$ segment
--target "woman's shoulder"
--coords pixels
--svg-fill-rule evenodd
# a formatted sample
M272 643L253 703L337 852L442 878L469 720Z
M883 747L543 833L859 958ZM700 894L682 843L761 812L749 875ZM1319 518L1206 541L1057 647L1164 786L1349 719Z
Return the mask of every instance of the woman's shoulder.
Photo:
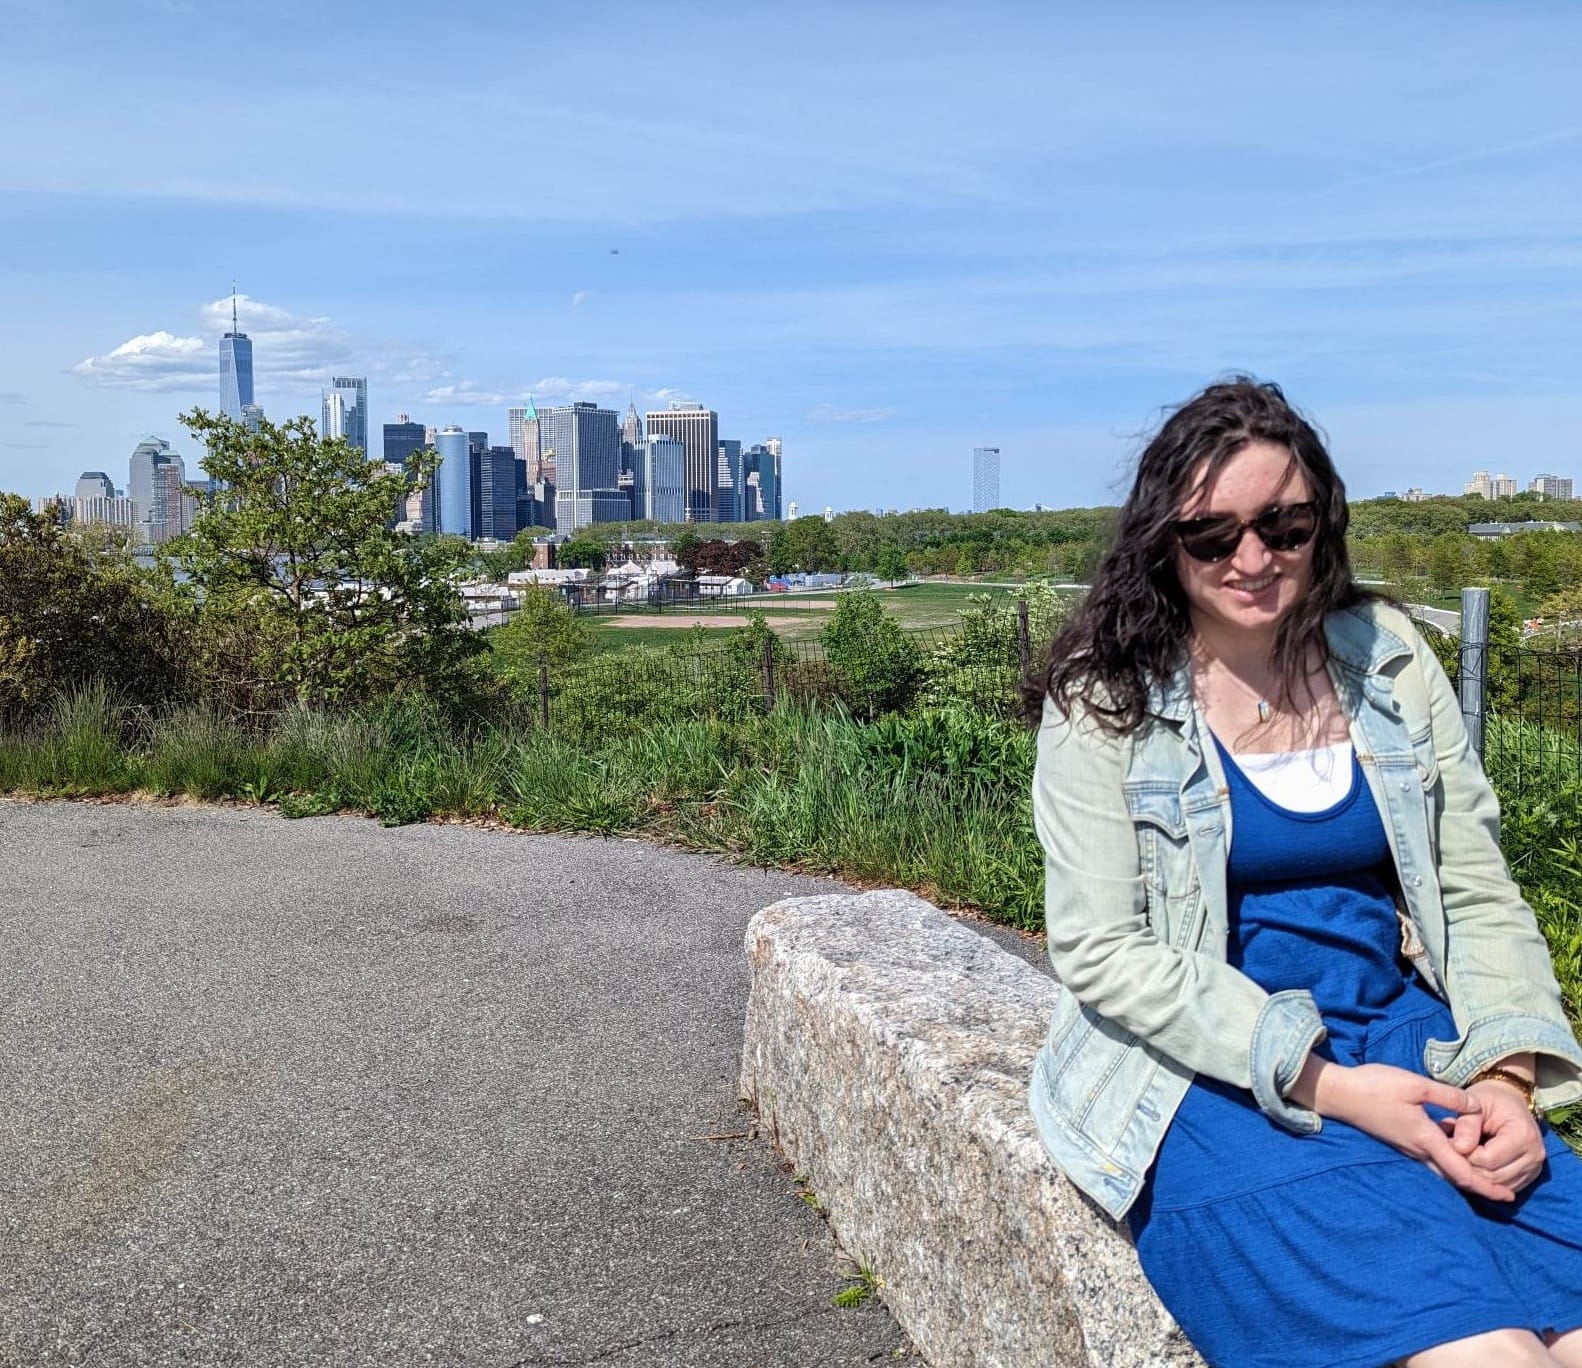
M1391 600L1375 595L1369 594L1330 614L1326 629L1332 649L1338 646L1350 647L1346 653L1357 666L1365 666L1368 661L1401 655L1403 651L1419 657L1426 650L1418 624L1404 608Z

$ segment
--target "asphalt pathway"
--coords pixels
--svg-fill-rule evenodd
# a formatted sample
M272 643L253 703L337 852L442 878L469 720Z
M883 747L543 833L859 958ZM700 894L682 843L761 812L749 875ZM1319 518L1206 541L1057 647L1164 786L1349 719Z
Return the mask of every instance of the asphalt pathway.
M796 1368L920 1361L881 1303L835 1309L849 1264L735 1095L748 979L741 941L751 913L780 897L834 890L840 885L630 841L534 836L447 825L385 829L360 818L287 819L245 809L0 803L0 1365L54 1365L380 1365L698 1365L708 1368ZM995 938L1036 962L1037 946L1003 930Z

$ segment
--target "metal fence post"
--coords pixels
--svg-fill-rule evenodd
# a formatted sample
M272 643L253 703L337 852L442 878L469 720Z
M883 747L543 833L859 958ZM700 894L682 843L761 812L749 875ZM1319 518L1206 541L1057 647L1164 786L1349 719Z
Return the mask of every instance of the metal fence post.
M549 726L549 687L547 658L541 655L539 665L539 705L541 726L546 730Z
M1490 590L1486 588L1463 588L1461 595L1461 628L1459 654L1459 691L1461 710L1471 745L1481 764L1484 759L1490 616Z
M1024 679L1028 672L1030 657L1030 640L1029 613L1027 601L1024 597L1017 600L1017 632L1019 665L1021 675Z
M772 636L766 636L763 648L763 676L767 710L772 711L776 703L774 668L774 640Z

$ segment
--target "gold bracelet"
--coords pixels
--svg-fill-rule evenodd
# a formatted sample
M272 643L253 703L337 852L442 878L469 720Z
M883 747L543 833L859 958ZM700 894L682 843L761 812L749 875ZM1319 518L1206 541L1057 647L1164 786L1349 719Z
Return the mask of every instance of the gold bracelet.
M1499 1081L1513 1086L1522 1093L1529 1112L1535 1116L1541 1115L1535 1099L1535 1083L1510 1070L1497 1066L1491 1066L1480 1071L1467 1084L1468 1088L1482 1081Z

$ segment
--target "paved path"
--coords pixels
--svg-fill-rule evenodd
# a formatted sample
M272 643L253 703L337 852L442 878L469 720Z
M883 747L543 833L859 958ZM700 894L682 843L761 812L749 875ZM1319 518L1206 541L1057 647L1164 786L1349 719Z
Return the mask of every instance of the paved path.
M741 939L751 913L777 898L836 885L628 841L518 835L445 825L386 830L360 818L286 819L241 809L0 804L0 1365L246 1365L688 1365L781 1368L919 1361L881 1305L833 1309L843 1276L830 1235L763 1139L699 1139L750 1130L735 1093L747 979Z

